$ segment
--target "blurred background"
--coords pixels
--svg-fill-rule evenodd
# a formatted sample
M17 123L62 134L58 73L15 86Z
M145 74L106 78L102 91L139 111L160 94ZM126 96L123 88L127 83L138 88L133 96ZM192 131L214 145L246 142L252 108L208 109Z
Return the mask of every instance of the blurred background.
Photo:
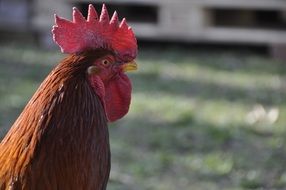
M108 190L171 190L180 189L203 190L286 189L286 71L286 0L176 0L105 0L110 14L117 9L120 18L126 17L138 37L139 49L138 63L139 71L130 74L133 84L133 95L132 104L128 115L120 121L110 125L110 134L112 157L112 169ZM88 3L93 3L99 12L103 1L70 0L0 0L0 139L2 139L35 91L50 71L64 56L53 43L50 32L54 13L66 18L71 18L71 8L76 5L86 16Z

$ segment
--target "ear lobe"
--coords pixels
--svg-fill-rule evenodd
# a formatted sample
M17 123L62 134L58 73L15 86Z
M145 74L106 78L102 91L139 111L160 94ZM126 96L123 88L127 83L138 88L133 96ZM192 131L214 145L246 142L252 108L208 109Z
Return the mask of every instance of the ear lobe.
M87 70L88 75L95 75L99 73L100 69L96 66L89 66Z

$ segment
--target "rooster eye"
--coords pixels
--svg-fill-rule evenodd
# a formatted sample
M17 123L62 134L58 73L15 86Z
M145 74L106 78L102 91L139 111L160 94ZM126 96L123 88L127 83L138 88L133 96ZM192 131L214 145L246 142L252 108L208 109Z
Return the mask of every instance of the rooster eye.
M105 67L106 66L110 65L110 61L106 59L104 59L103 61L102 59L102 63Z

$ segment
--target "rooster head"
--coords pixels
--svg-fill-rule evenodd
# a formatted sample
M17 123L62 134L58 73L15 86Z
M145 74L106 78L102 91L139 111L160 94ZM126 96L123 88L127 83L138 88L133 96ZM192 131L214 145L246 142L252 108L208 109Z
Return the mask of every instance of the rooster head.
M55 15L55 25L52 30L54 41L60 46L62 53L69 53L78 56L87 56L89 61L86 63L86 78L93 90L100 99L105 109L105 112L109 121L114 121L121 118L128 112L131 99L131 92L132 88L131 83L125 72L135 70L137 69L137 65L134 60L137 55L137 42L131 27L128 26L125 17L120 23L116 11L114 13L111 19L110 19L105 5L103 4L102 10L99 19L96 11L92 5L89 5L89 7L87 19L85 19L79 10L73 7L73 21L66 20Z
M115 57L112 53L108 53L95 60L87 69L88 78L90 83L93 88L95 93L99 96L104 105L108 120L112 122L124 116L128 112L131 99L131 92L132 88L131 83L125 72L135 70L137 69L137 64L133 61L125 63L121 63L117 62Z

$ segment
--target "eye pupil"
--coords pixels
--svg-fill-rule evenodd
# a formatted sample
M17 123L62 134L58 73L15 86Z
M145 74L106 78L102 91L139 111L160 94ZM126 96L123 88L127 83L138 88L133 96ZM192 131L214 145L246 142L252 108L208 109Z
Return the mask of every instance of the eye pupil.
M106 65L109 63L107 60L103 60L103 64Z

